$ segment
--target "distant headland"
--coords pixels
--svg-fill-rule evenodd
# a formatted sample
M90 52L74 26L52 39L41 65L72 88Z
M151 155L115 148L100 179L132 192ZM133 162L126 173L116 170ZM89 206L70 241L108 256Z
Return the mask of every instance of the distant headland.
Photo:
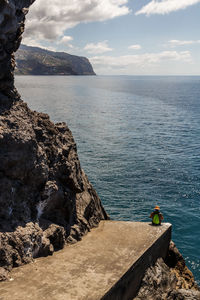
M73 55L63 52L56 52L37 47L32 47L24 45L21 45L19 49L16 54L16 67L15 74L18 75L96 75L91 64L87 58Z

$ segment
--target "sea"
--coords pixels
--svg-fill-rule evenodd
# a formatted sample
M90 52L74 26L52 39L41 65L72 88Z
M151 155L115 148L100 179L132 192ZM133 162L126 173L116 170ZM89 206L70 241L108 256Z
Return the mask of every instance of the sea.
M172 224L173 228L172 238L185 259L187 265L194 274L196 280L200 285L200 76L80 76L17 76L15 80L19 92L32 109L49 114L52 121L57 122L66 122L72 132L76 142L81 165L99 195L106 210L113 220L150 222L149 216L155 205L159 205L164 216L164 221Z

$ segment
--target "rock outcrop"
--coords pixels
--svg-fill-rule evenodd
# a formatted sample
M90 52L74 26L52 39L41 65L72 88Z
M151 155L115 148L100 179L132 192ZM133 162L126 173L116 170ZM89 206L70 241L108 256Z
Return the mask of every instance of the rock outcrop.
M158 259L155 265L149 268L146 272L144 277L142 281L141 287L135 300L175 300L173 299L181 300L185 299L198 300L200 299L200 289L196 284L192 273L187 267L183 258L173 242L171 241L168 254L165 261L161 258Z
M14 52L19 48L24 30L24 26L25 16L27 14L29 6L36 0L1 0L0 5L0 93L1 101L4 95L13 98L20 98L14 86L14 71L15 65Z
M1 0L0 7L0 102L0 195L0 280L7 279L9 269L29 262L35 257L50 255L56 250L63 248L66 242L72 243L77 241L91 228L98 225L99 221L108 217L102 206L99 198L81 167L78 157L76 146L71 132L65 123L52 124L48 115L31 111L21 98L14 86L14 70L15 62L13 53L19 47L24 27L25 14L34 0Z

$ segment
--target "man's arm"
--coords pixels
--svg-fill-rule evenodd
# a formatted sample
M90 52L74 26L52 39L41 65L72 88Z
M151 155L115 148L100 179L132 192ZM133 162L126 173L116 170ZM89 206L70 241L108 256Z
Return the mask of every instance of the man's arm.
M163 220L164 218L162 214L160 212L159 216L160 220Z

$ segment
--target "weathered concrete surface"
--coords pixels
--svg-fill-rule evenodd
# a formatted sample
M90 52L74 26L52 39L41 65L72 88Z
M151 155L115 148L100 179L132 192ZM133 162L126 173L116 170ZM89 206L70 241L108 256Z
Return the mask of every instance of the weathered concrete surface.
M53 257L40 258L35 260L32 264L26 265L13 270L11 274L13 280L0 283L0 300L27 300L31 299L71 300L78 300L117 299L124 300L133 298L143 275L148 266L152 264L160 256L165 257L171 236L171 225L167 224L157 227L152 226L148 223L107 221L101 221L99 227L94 229L84 237L82 241L73 245L66 246L64 250L54 253Z

